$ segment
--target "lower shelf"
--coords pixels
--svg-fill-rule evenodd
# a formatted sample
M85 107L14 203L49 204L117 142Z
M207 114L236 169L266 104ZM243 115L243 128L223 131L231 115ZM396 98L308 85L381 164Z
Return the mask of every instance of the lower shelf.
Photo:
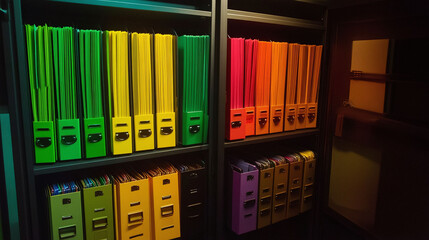
M34 165L34 175L43 175L63 172L82 169L94 167L106 166L114 164L137 161L147 159L163 157L170 156L178 154L188 153L201 151L208 150L208 143L203 145L199 145L183 147L178 147L163 149L158 149L150 151L139 152L131 154L125 155L111 156L103 158L88 159L65 161L60 161L52 164L46 165Z

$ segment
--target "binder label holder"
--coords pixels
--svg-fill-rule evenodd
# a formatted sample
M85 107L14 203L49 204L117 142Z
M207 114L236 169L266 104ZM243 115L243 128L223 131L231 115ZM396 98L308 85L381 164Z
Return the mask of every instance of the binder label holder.
M85 140L86 154L86 158L92 158L106 156L106 147L105 130L104 117L98 118L90 118L84 119L84 128Z
M134 116L135 145L136 151L138 151L151 150L155 148L154 127L154 123L153 114L144 114L142 115Z
M131 121L131 117L113 117L112 120L112 151L114 155L125 154L133 153L132 152L132 140Z
M81 154L81 147L80 128L79 119L65 119L61 120L57 120L58 135L59 155L59 160L65 160L80 159L82 155Z
M226 123L229 125L225 127L227 131L226 136L228 140L233 140L244 139L245 137L245 109L243 108L240 108L236 109L230 109L228 113L227 114L227 119Z
M56 159L56 154L55 137L53 123L52 121L48 121L44 122L33 122L34 145L35 151L35 159L36 163L54 163Z
M283 124L284 120L283 119L284 115L283 111L284 107L284 105L279 105L277 106L271 106L270 115L270 122L271 120L270 127L270 133L275 133L284 131L283 130Z
M203 139L203 129L204 131L203 125L204 121L203 117L203 111L197 111L193 112L183 112L183 116L182 133L183 134L182 143L184 145L189 145L202 143Z
M255 131L256 135L261 135L270 133L269 132L269 107L267 106L256 106L256 129Z
M175 117L176 113L174 112L169 112L165 113L156 113L157 127L157 147L159 148L163 148L172 147L176 146L176 133L175 129L176 125Z
M297 108L296 104L286 104L285 109L284 125L284 129L285 131L289 131L296 130L297 112Z
M255 135L255 107L246 107L245 109L246 117L245 124L246 122L245 131L245 135L248 136Z

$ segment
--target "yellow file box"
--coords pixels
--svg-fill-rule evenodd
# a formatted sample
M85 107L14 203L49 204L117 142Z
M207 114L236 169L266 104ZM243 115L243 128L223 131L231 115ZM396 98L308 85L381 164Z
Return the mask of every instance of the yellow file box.
M112 120L112 127L111 125L112 133L112 151L114 155L125 154L133 153L132 152L132 140L131 121L131 117L113 117Z
M144 114L146 115L142 115L134 116L134 123L135 145L135 150L137 151L150 150L155 148L154 135L154 123L153 114Z
M157 147L160 148L172 147L176 146L176 134L175 127L176 129L175 123L176 125L175 116L176 115L173 111L169 113L156 113L157 125Z

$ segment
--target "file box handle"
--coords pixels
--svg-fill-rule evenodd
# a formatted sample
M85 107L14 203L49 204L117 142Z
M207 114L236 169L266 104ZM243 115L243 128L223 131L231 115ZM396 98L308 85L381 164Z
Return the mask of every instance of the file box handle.
M295 118L295 115L289 115L287 119L289 121L287 122L293 123Z
M62 220L68 220L73 218L72 215L67 215L69 216L62 216Z
M133 236L130 236L129 239L137 238L138 237L142 237L143 235L143 233L139 234Z
M233 128L237 128L241 127L242 123L241 121L235 121L231 123L231 127Z
M260 211L260 215L262 216L266 216L270 214L270 209L264 209Z
M171 195L166 195L168 196L162 196L162 200L164 200L171 199Z
M254 214L249 213L249 214L244 215L245 218L250 217Z
M93 226L93 230L96 230L103 229L107 228L108 222L107 217L103 217L99 218L96 218L92 220Z
M192 133L198 133L200 130L200 125L191 125L189 128L189 132Z
M198 189L190 189L190 194L194 194L198 193Z
M285 173L286 171L286 169L282 168L278 171L281 173Z
M278 125L279 121L280 123L281 118L279 116L275 116L274 118L273 116L273 123L276 125Z
M246 196L250 196L253 195L254 191L248 191L247 193L246 191Z
M39 148L44 148L49 147L52 143L52 141L50 137L40 137L36 138L36 146L41 147Z
M261 204L269 204L271 201L271 196L266 196L268 197L261 198Z
M256 201L255 199L252 199L244 201L244 208L249 208L254 206L256 202Z
M286 192L281 192L283 193L279 193L275 195L275 199L278 200L287 198L286 197Z
M274 207L274 211L277 211L275 212L280 211L281 211L285 208L285 204L282 204L278 205Z
M247 181L250 181L254 179L254 176L253 175L249 175L248 177L247 175Z
M62 136L61 139L61 143L65 145L70 145L74 144L77 140L77 139L76 135L64 135L66 136Z
M165 206L161 207L161 216L164 217L172 216L174 212L174 209L173 204L172 204Z
M198 177L198 173L194 172L193 172L188 176L193 179Z
M169 135L173 132L173 128L171 127L161 127L161 135Z
M261 127L265 126L265 125L267 122L267 118L259 118L259 120L258 121Z
M281 189L285 187L285 184L281 183L283 184L278 184L277 187L277 189Z
M141 138L146 138L151 136L152 134L152 133L151 129L141 129L143 130L139 130L139 132L138 136Z
M312 121L315 119L315 113L310 113L308 114L308 118L311 122Z
M92 143L96 143L101 141L102 139L102 134L100 133L96 133L92 134L89 134L88 137L88 142Z
M59 238L62 239L66 239L71 238L76 236L76 225L72 225L68 226L61 227L57 230L59 231Z
M303 199L304 202L306 202L310 200L313 196L311 195L307 196L306 195Z
M165 230L172 228L174 228L174 225L172 225L165 227L161 228L162 231Z
M143 221L143 212L141 211L137 212L131 213L128 214L128 223L129 227L131 225L141 224Z
M198 214L196 215L188 216L189 219L193 219L198 217L201 215Z
M128 139L129 137L129 133L127 132L117 132L115 135L115 140L118 141L124 141Z

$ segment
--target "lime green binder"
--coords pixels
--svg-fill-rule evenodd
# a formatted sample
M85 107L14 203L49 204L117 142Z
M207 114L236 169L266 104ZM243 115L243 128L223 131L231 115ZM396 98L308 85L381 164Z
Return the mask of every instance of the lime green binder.
M52 41L51 30L46 26L25 25L26 33L28 68L33 119L33 128L35 159L35 163L53 163L56 159L56 149L55 112L54 81L54 76L52 58Z
M102 65L102 32L97 30L78 30L80 73L82 96L84 130L84 138L86 158L90 158L106 156L106 142L102 95L102 83L101 79Z
M83 196L84 217L85 223L85 232L86 240L95 240L114 239L114 229L113 204L113 195L112 184L103 182L102 184L96 184L96 186L90 187L86 187L84 186L82 190ZM99 183L103 181L103 177L96 179L88 178L81 181L83 182L86 180L94 183L98 182Z
M209 36L193 36L185 35L178 38L178 43L180 70L180 83L182 106L182 113L181 124L182 122L181 140L183 145L200 144L207 141L208 117L208 91L209 41Z
M80 124L77 112L76 78L75 51L75 30L70 27L61 27L63 28L50 27L52 32L53 54L53 60L54 64L57 114L58 148L59 150L59 160L63 160L80 159L82 155L81 150Z
M81 194L78 190L78 192L74 192L51 196L51 195L48 196L49 212L49 218L51 225L51 240L61 240L65 239L70 240L81 240L85 238L83 238L82 213L81 198Z

